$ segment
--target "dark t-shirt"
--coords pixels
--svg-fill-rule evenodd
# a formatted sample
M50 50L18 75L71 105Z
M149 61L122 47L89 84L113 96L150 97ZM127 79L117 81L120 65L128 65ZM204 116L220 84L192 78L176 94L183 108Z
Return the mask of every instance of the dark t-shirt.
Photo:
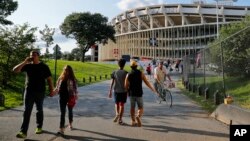
M26 86L26 90L37 92L45 92L45 79L52 75L51 74L49 67L45 64L41 62L42 63L36 64L26 64L21 70L22 72L26 72L26 80L25 84Z
M114 89L115 92L118 93L126 93L126 90L124 86L125 79L128 72L124 70L120 70L120 69L115 71L111 74L111 78L115 80Z
M63 80L62 82L61 80L61 84L59 90L60 97L61 99L65 99L65 100L69 99L69 95L68 88L67 80Z
M129 96L142 97L143 93L142 86L142 81L141 74L142 72L137 69L134 70L133 70L128 74L129 88Z

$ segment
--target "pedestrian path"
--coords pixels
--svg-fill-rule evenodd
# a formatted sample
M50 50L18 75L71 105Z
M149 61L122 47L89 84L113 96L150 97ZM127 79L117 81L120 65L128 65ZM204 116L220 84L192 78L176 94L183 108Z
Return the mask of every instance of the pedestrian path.
M154 94L143 84L144 94L144 100L145 112L142 118L143 127L130 127L130 123L129 106L130 104L128 100L125 106L124 122L128 125L123 126L113 123L114 111L114 100L108 98L108 92L111 81L110 80L82 87L79 88L79 99L74 110L74 124L73 122L74 131L66 130L64 138L56 135L59 125L59 121L60 115L57 96L52 98L46 98L44 104L44 115L45 115L43 128L45 132L40 135L34 134L35 126L35 107L34 107L30 123L30 127L28 133L27 140L58 141L66 140L81 141L88 140L86 141L95 140L112 140L116 141L120 140L129 141L145 141L149 140L158 141L167 140L184 141L228 141L229 137L229 130L228 126L217 121L209 117L207 113L185 96L181 94L180 90L176 89L172 89L174 102L172 108L169 108L165 105L156 103L154 99ZM22 115L22 107L19 107L1 112L0 113L0 141L16 141L15 135L18 132L21 125ZM178 79L176 76L174 79Z

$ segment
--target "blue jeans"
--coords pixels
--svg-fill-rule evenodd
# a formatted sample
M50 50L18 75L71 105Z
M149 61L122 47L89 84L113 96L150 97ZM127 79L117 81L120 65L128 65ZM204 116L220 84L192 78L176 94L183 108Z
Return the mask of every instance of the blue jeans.
M25 89L24 96L24 105L23 122L20 131L26 134L28 134L27 133L29 126L30 118L32 111L34 103L36 104L36 111L37 109L36 118L37 128L42 128L43 124L43 117L44 119L43 110L43 105L44 97L45 93L43 92L33 92L26 90Z

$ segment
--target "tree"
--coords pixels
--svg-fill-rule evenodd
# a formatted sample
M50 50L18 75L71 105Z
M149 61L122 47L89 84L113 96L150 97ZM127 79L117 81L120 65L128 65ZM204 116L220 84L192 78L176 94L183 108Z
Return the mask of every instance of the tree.
M80 48L74 48L73 50L72 48L71 55L75 57L73 58L78 61L82 58L79 58L82 56L82 52Z
M36 38L34 34L37 29L35 28L29 28L29 24L23 24L25 25L10 27L11 28L4 27L0 27L0 76L1 84L5 86L10 79L11 79L12 73L12 67L25 58L26 58L30 50L34 48L34 43L36 40Z
M1 0L0 3L0 24L5 25L9 25L13 24L12 22L6 19L6 17L10 15L16 10L18 6L18 2L16 0L15 2L12 0Z
M107 24L108 20L107 18L98 13L92 14L88 12L84 12L86 13L73 13L67 16L64 21L60 26L61 32L64 35L68 38L74 38L77 42L78 45L82 52L81 61L84 62L85 53L94 45L100 43L105 43L101 41L106 41L110 38L114 43L115 41L115 35L114 37L115 32L114 28L110 25Z
M250 56L249 52L250 48L249 46L250 44L250 36L249 38L250 30L250 17L248 16L242 21L237 23L233 23L222 27L220 31L220 40L216 40L215 43L218 43L222 41L221 46L222 44L223 51L224 63L223 61L224 69L226 74L232 76L238 76L241 74L245 77L250 77L250 71L249 73L250 64L249 60ZM214 62L220 62L221 52L219 44L218 45L213 47L211 51L212 53L212 57Z
M52 45L54 40L53 37L55 30L54 28L49 28L48 25L47 26L46 24L44 29L39 31L40 34L42 35L41 40L44 40L42 41L46 42L46 49L45 58L48 58L49 56L49 49L48 49L50 45Z

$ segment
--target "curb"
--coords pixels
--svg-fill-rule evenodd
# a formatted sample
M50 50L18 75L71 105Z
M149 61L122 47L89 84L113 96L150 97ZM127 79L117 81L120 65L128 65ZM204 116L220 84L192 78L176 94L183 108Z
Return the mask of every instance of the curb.
M234 124L249 125L250 123L250 110L247 110L234 105L228 104L220 104L216 109L210 116L226 124L230 125Z

